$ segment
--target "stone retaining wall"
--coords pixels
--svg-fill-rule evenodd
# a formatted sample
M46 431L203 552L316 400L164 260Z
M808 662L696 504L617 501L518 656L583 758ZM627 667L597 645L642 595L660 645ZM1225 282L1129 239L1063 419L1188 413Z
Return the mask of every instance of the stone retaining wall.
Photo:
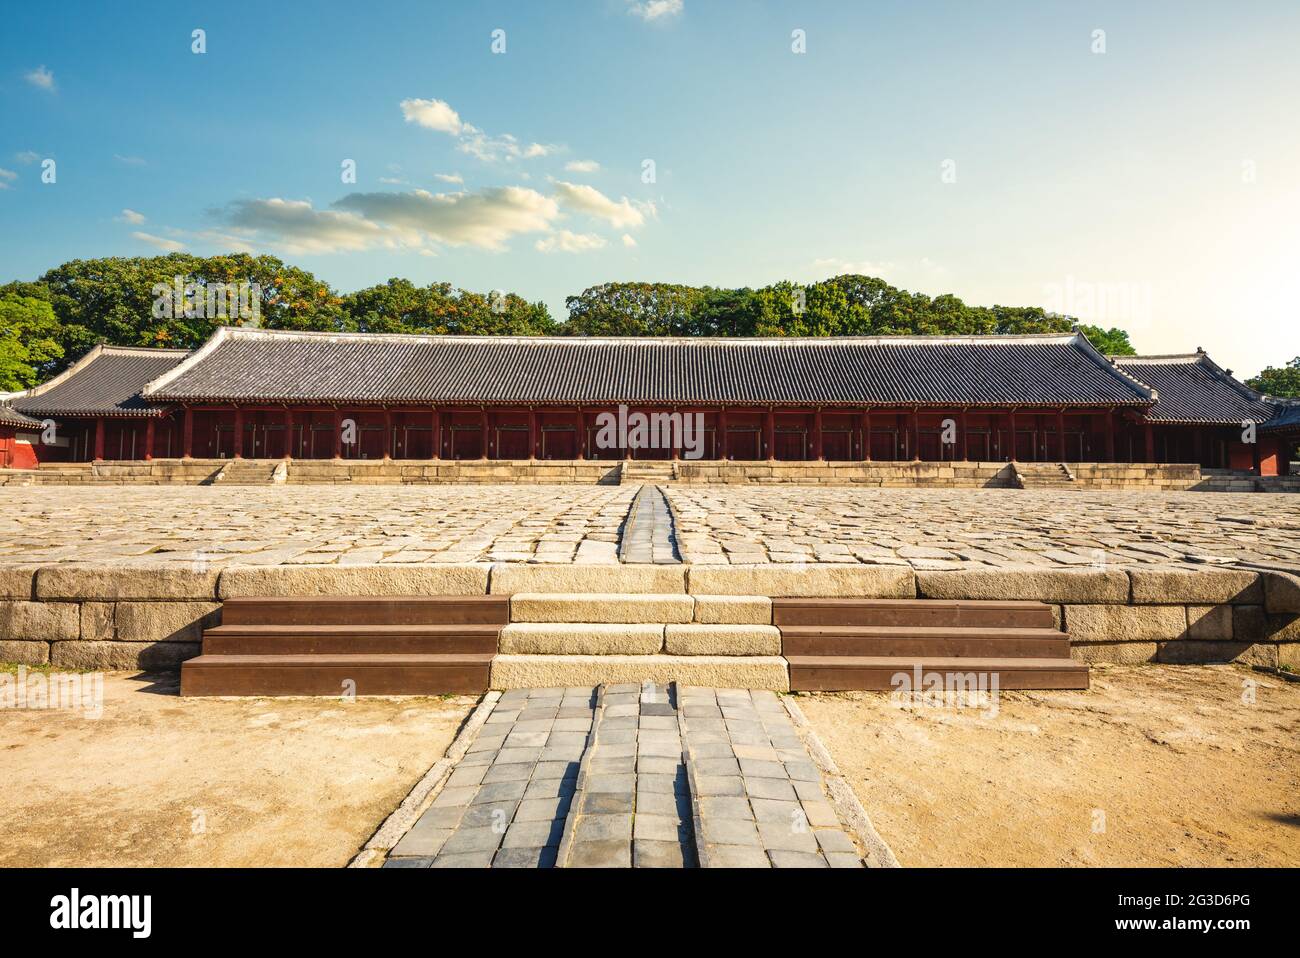
M622 473L622 462L581 460L519 461L285 460L159 460L148 462L108 462L47 465L35 470L0 470L0 485L147 484L198 484L214 481L224 468L227 474L219 481L268 483L276 481L298 484L406 484L459 483L618 484ZM1016 488L1016 470L1006 462L731 462L683 460L636 464L636 481L694 484L779 484L941 488ZM1050 488L1144 489L1231 492L1300 492L1300 477L1258 477L1228 470L1208 471L1186 464L1069 463L1075 482L1053 483ZM283 473L273 481L273 472Z
M556 566L519 564L234 567L206 570L152 566L54 566L0 569L0 661L93 669L172 668L198 653L202 630L220 621L220 600L243 595L423 595L543 593L682 593L716 595L1003 599L1037 600L1051 604L1071 636L1075 657L1091 662L1235 662L1300 668L1300 578L1283 572L1217 568L1041 570L1002 569L920 572L904 567L854 565L760 566Z

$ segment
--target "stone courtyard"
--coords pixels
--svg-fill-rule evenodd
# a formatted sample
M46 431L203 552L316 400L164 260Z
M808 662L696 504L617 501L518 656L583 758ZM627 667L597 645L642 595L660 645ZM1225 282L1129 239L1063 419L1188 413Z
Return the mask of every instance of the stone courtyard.
M620 534L638 486L527 486L512 485L343 487L330 485L261 487L128 486L8 487L0 511L0 565L77 563L190 564L203 568L230 565L330 565L498 563L617 564ZM684 562L702 564L854 563L931 570L970 566L1064 568L1101 565L1135 567L1176 563L1293 562L1300 553L1300 498L1282 495L1172 492L943 489L868 489L845 487L673 486L662 486L675 519L676 545Z

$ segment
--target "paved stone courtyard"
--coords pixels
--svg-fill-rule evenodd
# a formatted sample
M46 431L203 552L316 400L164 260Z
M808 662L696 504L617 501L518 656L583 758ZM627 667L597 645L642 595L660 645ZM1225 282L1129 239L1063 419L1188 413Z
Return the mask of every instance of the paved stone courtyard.
M71 562L196 563L253 565L506 562L617 563L620 531L638 486L346 486L262 487L127 486L7 487L0 494L0 565ZM665 486L683 561L710 564L844 562L940 569L963 563L1064 568L1097 564L1136 566L1186 561L1293 560L1300 552L1300 497L1284 495L1131 491L927 490L783 486Z

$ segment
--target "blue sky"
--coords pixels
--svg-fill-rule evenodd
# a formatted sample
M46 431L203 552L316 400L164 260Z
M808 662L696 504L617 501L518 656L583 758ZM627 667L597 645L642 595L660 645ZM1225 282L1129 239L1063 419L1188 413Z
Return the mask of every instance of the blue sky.
M562 319L564 296L609 279L748 286L860 270L930 294L953 292L972 303L1041 304L1129 330L1142 352L1183 352L1200 346L1244 376L1300 354L1300 123L1300 3L924 3L565 0L545 3L79 3L9 5L0 48L0 280L31 278L69 258L245 248L282 256L346 291L397 276L541 298ZM207 53L192 53L193 30L205 30ZM43 160L55 160L57 181L41 183ZM343 160L356 161L356 183L341 181ZM493 30L505 31L505 53L493 53ZM806 36L806 53L792 52L793 30Z

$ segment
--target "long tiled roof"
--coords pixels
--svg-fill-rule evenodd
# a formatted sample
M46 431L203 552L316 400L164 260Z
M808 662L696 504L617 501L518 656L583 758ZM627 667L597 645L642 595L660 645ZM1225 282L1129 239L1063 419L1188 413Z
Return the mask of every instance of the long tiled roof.
M1155 397L1151 389L1111 364L1081 336L905 337L821 339L727 339L414 336L283 332L224 327L208 343L143 389L144 397L156 401L552 404L595 403L861 404L902 406L914 404L1036 406L1107 405L1148 406Z
M1159 401L1146 415L1151 421L1175 423L1239 424L1244 421L1261 423L1271 419L1277 410L1276 404L1238 381L1212 361L1203 351L1186 355L1137 357L1125 356L1111 357L1121 369L1157 390Z
M1279 405L1276 416L1260 428L1269 431L1275 430L1279 431L1300 432L1300 401L1291 401Z
M140 397L141 389L149 382L177 366L190 353L185 350L153 349L97 345L85 356L58 376L13 400L13 407L23 413L36 416L155 416L160 410Z

